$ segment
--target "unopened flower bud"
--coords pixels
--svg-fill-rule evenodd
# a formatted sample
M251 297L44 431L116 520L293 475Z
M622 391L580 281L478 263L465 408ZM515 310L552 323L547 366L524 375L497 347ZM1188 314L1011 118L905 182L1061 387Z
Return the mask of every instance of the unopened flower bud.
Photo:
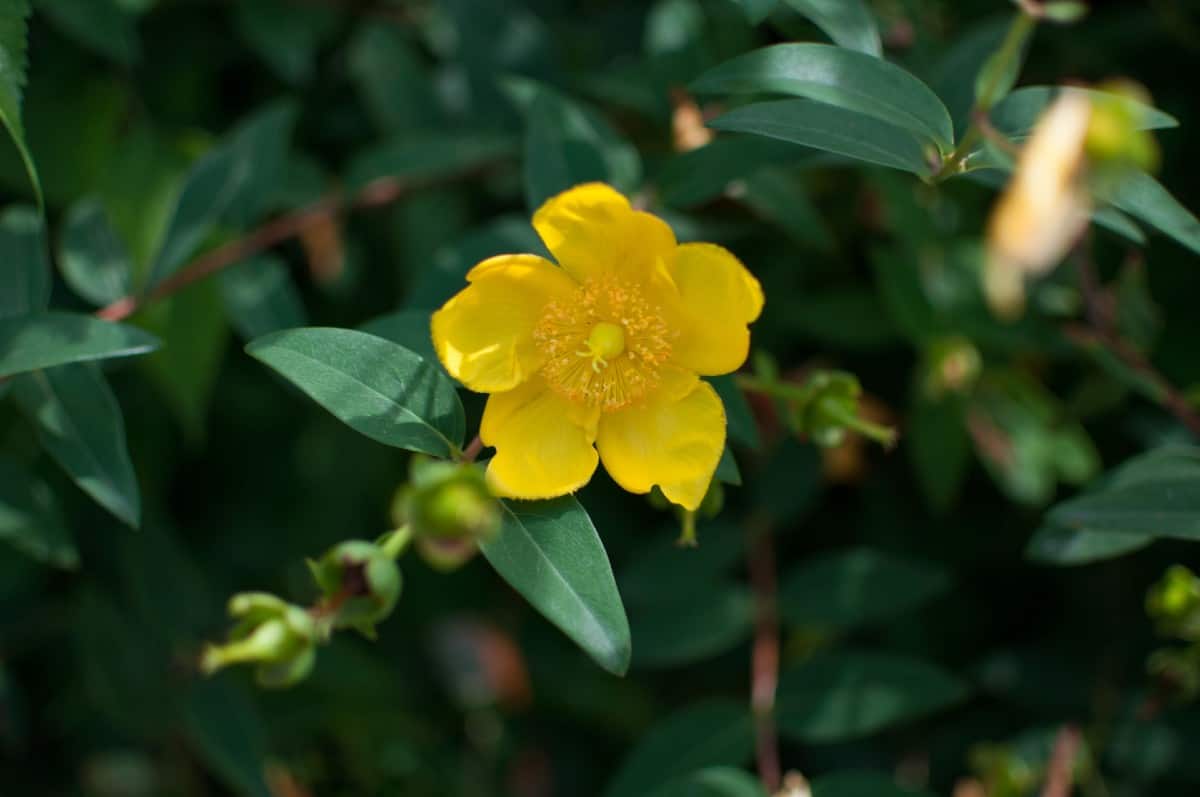
M498 531L501 520L499 506L487 487L483 471L474 465L416 459L413 465L410 483L401 489L393 503L393 520L397 525L408 524L415 538L460 539L474 541L487 540Z
M860 414L861 385L852 374L834 371L820 371L811 376L807 386L813 391L811 399L796 408L795 424L799 430L805 433L819 446L830 447L840 445L845 439L847 431L855 431L887 447L894 444L896 435L893 429L872 422Z
M931 398L937 398L950 393L962 394L970 391L979 377L982 366L982 359L978 350L970 340L960 337L940 339L931 346L926 353L926 366L924 380L925 393Z
M397 603L402 588L402 576L394 560L376 543L353 540L338 544L317 560L309 560L309 568L324 597L317 609L330 628L355 628L368 637L373 637L375 625L389 615Z
M201 657L200 668L204 673L211 674L227 666L242 663L255 663L258 681L265 687L283 687L291 685L306 677L311 670L315 659L315 646L318 634L315 621L307 611L266 593L241 593L230 599L229 614L240 620L230 634L228 642L222 645L207 645Z
M1167 570L1162 579L1150 589L1147 595L1147 611L1165 633L1191 640L1200 640L1200 578L1183 565L1174 565Z
M478 551L478 546L474 539L464 538L426 536L415 539L415 550L430 567L441 572L451 572L461 567L471 560Z
M1095 168L1117 172L1111 179L1120 179L1120 172L1132 166L1147 171L1153 171L1158 167L1159 153L1157 145L1151 133L1145 129L1143 115L1150 102L1149 93L1139 84L1126 80L1115 80L1099 85L1098 89L1103 94L1093 95L1092 112L1087 129L1086 142L1087 153Z

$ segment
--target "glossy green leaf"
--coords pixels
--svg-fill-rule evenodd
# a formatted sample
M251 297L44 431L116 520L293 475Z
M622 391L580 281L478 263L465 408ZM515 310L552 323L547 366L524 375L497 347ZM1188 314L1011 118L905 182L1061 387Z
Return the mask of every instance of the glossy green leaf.
M759 136L724 135L714 138L708 145L670 156L653 179L658 188L661 202L672 207L686 208L712 200L725 193L736 180L747 177L767 167L777 167L812 159L812 153L781 141L764 140Z
M75 569L79 562L78 553L49 487L15 462L0 457L0 538L32 558L58 568Z
M516 142L508 135L480 132L458 133L408 133L396 136L389 141L367 150L356 157L349 166L347 180L351 190L360 190L380 178L393 178L416 182L436 180L469 173L511 156L516 150Z
M859 652L824 653L781 673L777 697L777 714L781 732L803 743L830 743L867 736L889 727L921 718L961 701L966 695L966 685L939 668L917 660L891 654Z
M50 266L47 260L43 220L37 211L29 207L13 206L0 213L0 319L27 315L44 311L49 303L51 284Z
M234 327L243 338L248 341L276 331L305 325L307 317L300 294L284 261L275 255L263 255L225 270L220 274L220 287L226 313Z
M60 312L50 312L20 318L0 319L0 377L70 363L138 355L152 351L160 345L157 339L137 328L101 321L90 316Z
M949 151L954 145L953 125L948 110L930 88L906 70L875 57L836 46L813 43L775 45L747 53L706 72L692 84L692 90L701 94L739 94L757 93L794 95L870 116L909 131L924 139L935 142L942 151Z
M737 486L742 486L742 479L740 469L731 449L727 442L713 477L717 481L726 484Z
M719 700L694 705L672 714L647 731L623 762L604 793L604 797L644 797L677 778L708 767L739 766L750 756L754 741L752 716L746 705L729 701Z
M115 230L102 203L97 198L86 198L74 204L67 212L59 245L59 265L65 281L79 296L96 305L107 305L129 294L131 289L132 265L128 251Z
M1061 86L1031 86L1019 88L1010 93L991 110L991 119L996 128L1010 137L1018 138L1028 136L1038 119L1050 104L1060 95L1081 95L1091 99L1101 99L1119 102L1128 108L1133 118L1138 120L1138 129L1151 130L1178 127L1178 120L1164 112L1126 97L1096 90Z
M283 80L296 84L308 81L313 76L319 47L337 30L338 14L334 8L313 4L296 5L285 0L242 0L237 4L234 18L238 33L254 52Z
M624 674L629 665L631 649L629 625L604 546L586 511L572 496L545 501L505 501L501 530L497 536L480 545L482 552L494 569L539 612L558 627L603 668L615 674Z
M1025 554L1030 560L1043 564L1061 566L1083 565L1119 557L1146 547L1153 541L1153 537L1145 534L1127 533L1116 531L1098 531L1087 528L1069 528L1047 524L1038 529L1025 547Z
M792 99L752 104L738 108L713 120L709 125L717 129L752 133L826 151L875 164L908 171L920 175L930 175L931 167L917 138L908 131L873 117L806 99Z
M281 331L253 341L246 348L247 353L271 367L353 429L381 443L442 457L452 456L462 444L465 433L463 409L454 388L436 367L406 348L373 335L346 329L312 327Z
M758 779L746 771L730 767L710 767L681 777L654 791L652 797L768 797Z
M1070 529L1084 529L1095 532L1116 533L1126 538L1130 535L1144 535L1151 538L1165 537L1192 540L1200 539L1200 452L1193 448L1168 448L1147 453L1124 464L1100 486L1090 492L1056 505L1047 516L1047 522Z
M140 520L140 495L137 481L126 446L124 419L116 399L99 369L92 364L72 364L19 376L14 387L15 398L37 427L42 446L86 493L128 525L138 527Z
M932 797L931 793L925 791L901 787L893 777L882 773L862 771L843 771L821 776L811 783L812 797Z
M733 374L709 378L725 407L729 440L745 446L755 451L760 450L762 445L757 423L744 394L738 386Z
M37 11L45 15L65 34L89 49L127 67L140 59L141 48L136 28L136 18L121 6L117 0L37 0Z
M504 83L509 95L525 114L524 171L527 206L533 212L548 198L580 183L599 180L610 184L627 194L638 188L641 181L642 165L638 151L598 112L548 87L531 81L511 79Z
M948 48L936 65L930 78L930 85L945 104L954 121L956 136L960 136L969 124L969 116L975 100L975 79L986 61L999 47L1007 32L1010 22L1006 17L991 17L961 32L948 44Z
M1196 253L1200 253L1200 222L1194 214L1178 202L1159 182L1149 175L1141 172L1134 172L1123 179L1109 199L1116 208L1154 227Z
M26 52L27 42L27 19L30 13L29 0L8 0L0 9L0 121L7 129L20 155L38 200L39 206L43 204L42 191L38 173L28 146L22 116L22 102L28 64Z
M273 188L281 181L288 154L288 145L297 113L296 107L291 102L281 102L255 114L241 123L194 165L187 177L177 200L160 249L154 261L149 281L151 285L159 283L180 269L222 222L236 228L248 226L265 210Z
M878 57L882 56L882 45L877 24L865 0L784 0L787 4L810 20L840 46Z
M932 564L864 547L856 547L812 557L790 570L782 581L779 597L781 614L786 622L802 627L841 630L877 623L911 612L947 591L951 581L944 570Z
M632 608L630 612L633 646L633 665L639 668L674 667L709 658L724 652L745 641L750 636L754 602L747 589L732 584L704 585L694 584L689 592Z

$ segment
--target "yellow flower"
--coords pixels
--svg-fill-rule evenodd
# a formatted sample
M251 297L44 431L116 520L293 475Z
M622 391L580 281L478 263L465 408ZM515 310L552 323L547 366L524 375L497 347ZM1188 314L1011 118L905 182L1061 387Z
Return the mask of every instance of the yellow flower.
M989 303L1000 316L1012 317L1020 314L1024 304L1024 281L1027 275L1042 275L1058 264L1086 227L1092 205L1084 178L1085 146L1092 105L1083 93L1063 93L1043 115L1019 155L1013 179L996 206L988 226L988 254L985 273L985 290Z
M438 356L448 372L473 391L490 393L479 432L483 443L497 450L486 471L489 484L499 496L528 499L548 498L573 492L587 483L601 460L617 484L632 492L645 493L657 484L671 501L694 511L704 497L724 448L726 423L723 405L712 387L698 376L729 373L743 365L749 349L749 323L757 318L764 302L760 284L731 253L714 244L679 244L663 220L633 208L622 195L604 184L580 185L547 201L535 214L532 224L559 265L531 254L500 255L479 263L467 275L468 285L432 316L432 336Z

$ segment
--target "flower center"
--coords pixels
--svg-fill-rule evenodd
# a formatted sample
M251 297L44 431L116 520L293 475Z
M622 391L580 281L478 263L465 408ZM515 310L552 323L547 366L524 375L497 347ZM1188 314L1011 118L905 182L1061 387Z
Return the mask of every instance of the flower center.
M605 276L585 282L568 300L555 300L548 304L534 330L534 340L547 357L541 372L551 390L575 402L609 411L628 406L644 396L660 381L660 368L670 355L670 335L660 309L645 298L639 287Z

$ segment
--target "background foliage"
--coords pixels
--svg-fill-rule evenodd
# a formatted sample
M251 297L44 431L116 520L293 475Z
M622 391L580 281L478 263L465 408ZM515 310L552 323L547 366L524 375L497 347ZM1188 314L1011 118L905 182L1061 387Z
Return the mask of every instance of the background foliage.
M818 797L950 794L977 779L992 797L1038 793L1058 729L1083 729L1076 776L1085 795L1195 794L1200 715L1145 666L1160 645L1143 600L1169 564L1193 560L1200 515L1193 449L1152 450L1192 441L1179 416L1200 376L1195 286L1200 190L1188 165L1200 120L1190 79L1200 51L1200 13L1186 0L1100 3L1076 26L1038 26L1018 87L1131 76L1153 92L1163 172L1128 183L1095 225L1094 250L1118 338L1138 355L1125 357L1087 325L1075 273L1065 268L1039 285L1022 322L995 321L980 294L981 235L1001 172L935 181L930 146L948 156L967 128L978 75L1017 13L1011 4L984 0L786 0L443 0L409 3L361 0L7 0L0 15L0 188L0 540L0 790L7 794L176 795L763 795L755 777L749 660L757 605L746 553L772 536L783 654L776 709L784 767L806 774ZM472 436L482 407L478 396L446 397L437 422L382 423L345 404L339 383L289 374L302 333L244 343L305 324L365 330L386 361L428 368L428 314L460 286L465 269L491 253L541 250L527 217L547 195L593 178L613 183L668 219L682 238L730 246L764 283L768 304L753 339L790 380L828 366L857 374L871 419L900 428L901 444L887 453L854 437L829 450L790 435L769 403L723 382L734 458L721 514L701 521L697 550L675 548L676 518L599 477L579 495L529 517L463 568L447 574L407 556L402 599L374 642L339 634L307 681L286 692L262 692L240 671L203 680L193 666L201 641L222 635L224 599L236 590L267 589L304 603L313 596L303 561L345 538L371 539L388 528L391 496L408 475L409 448L443 456ZM567 539L579 580L608 552L621 598L595 578L607 613L548 599L535 609L494 572L519 583L537 545ZM804 58L832 59L845 84L771 77L774 65L730 60L783 41L824 43ZM994 125L1013 138L1026 135L1047 95L1024 88L993 112ZM962 356L981 369L963 381L946 364ZM702 112L724 132L703 147Z

